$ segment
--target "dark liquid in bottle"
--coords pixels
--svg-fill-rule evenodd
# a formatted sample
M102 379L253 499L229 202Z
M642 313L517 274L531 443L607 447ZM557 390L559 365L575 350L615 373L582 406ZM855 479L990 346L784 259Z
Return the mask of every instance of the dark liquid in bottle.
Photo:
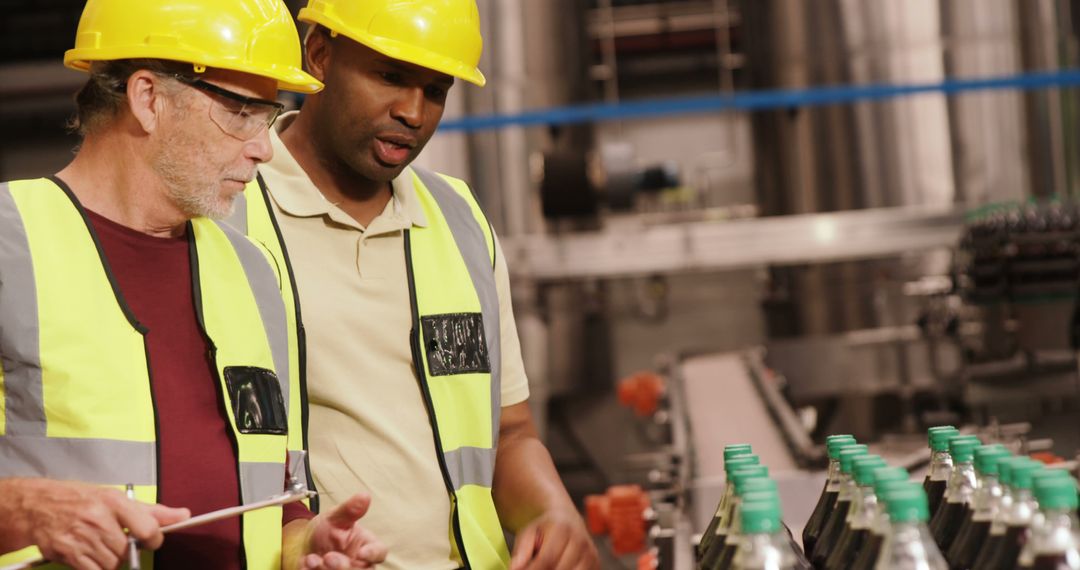
M997 562L1001 548L1005 538L1004 535L989 533L987 539L980 549L972 568L976 570L992 570L997 568Z
M996 559L993 563L995 568L999 568L1005 570L1011 570L1015 568L1021 551L1027 538L1027 526L1013 526L1011 525L1007 527Z
M1064 554L1049 554L1036 557L1032 566L1032 570L1073 570L1080 567L1075 565L1070 565Z
M931 532L935 541L942 552L947 552L959 531L967 510L967 504L958 502L945 502L940 508L931 527Z
M984 521L968 520L950 549L948 558L951 570L971 570L981 548L986 541L990 527L990 521Z
M854 529L850 527L846 527L836 546L826 559L826 570L848 570L867 537L868 531L864 529Z
M834 491L823 490L818 502L803 531L803 547L806 553L812 553L819 536L825 523L835 506L838 493Z
M869 532L851 567L852 570L873 570L883 542L883 536L873 532Z
M810 557L811 562L815 568L824 568L827 557L835 546L845 526L845 520L852 504L850 500L839 501L839 499L824 526Z
M943 480L932 480L928 477L924 480L923 487L927 494L929 503L929 512L933 517L941 504L947 485L947 481Z
M716 539L716 530L719 525L721 516L718 514L714 516L705 530L702 534L700 541L695 550L696 557L700 561L710 544Z
M713 539L706 550L702 552L700 566L698 567L704 570L711 570L719 560L726 541L726 534L717 534Z
M734 557L737 551L737 544L731 543L725 544L719 559L718 564L712 567L712 570L727 570L732 568Z

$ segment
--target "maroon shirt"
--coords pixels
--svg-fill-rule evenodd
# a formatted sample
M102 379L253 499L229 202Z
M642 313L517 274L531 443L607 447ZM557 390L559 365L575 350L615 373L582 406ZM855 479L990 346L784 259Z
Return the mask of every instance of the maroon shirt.
M190 508L192 516L240 504L236 456L220 388L209 354L209 347L199 327L194 306L188 238L158 238L134 230L87 211L123 297L137 320L147 329L146 339L158 428L159 502L165 505ZM242 536L239 516L169 534L155 557L155 570L203 568L240 569ZM314 515L299 502L284 508L283 525L297 518L310 518Z

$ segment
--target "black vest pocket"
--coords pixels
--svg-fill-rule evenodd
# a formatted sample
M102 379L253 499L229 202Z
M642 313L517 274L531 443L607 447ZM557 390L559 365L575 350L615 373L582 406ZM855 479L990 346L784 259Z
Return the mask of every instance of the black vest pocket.
M482 313L456 313L420 317L423 333L423 348L427 356L428 367L432 376L437 376L467 373L490 373L491 367L485 338Z
M264 368L245 366L229 366L224 369L224 375L238 431L245 434L262 434L283 435L287 434L287 412L278 378L273 371Z

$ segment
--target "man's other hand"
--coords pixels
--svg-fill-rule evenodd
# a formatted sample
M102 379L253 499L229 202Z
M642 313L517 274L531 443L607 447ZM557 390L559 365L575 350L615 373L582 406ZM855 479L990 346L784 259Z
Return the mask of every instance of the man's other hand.
M309 531L306 552L302 560L302 568L314 570L339 570L372 568L386 558L387 548L369 531L361 527L359 521L368 510L371 500L367 494L357 494L327 513L321 514L309 522Z
M568 512L554 511L542 515L523 529L516 537L510 568L516 570L598 570L600 566L597 550L582 521L577 512Z

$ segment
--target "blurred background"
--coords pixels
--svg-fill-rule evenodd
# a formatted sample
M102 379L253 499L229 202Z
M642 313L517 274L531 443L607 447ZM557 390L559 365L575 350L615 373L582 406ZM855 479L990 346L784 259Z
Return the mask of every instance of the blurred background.
M511 270L515 309L536 414L563 477L576 500L621 482L672 493L697 529L712 515L722 480L719 456L724 444L748 441L797 497L810 480L808 515L826 461L820 442L829 433L851 433L916 469L926 464L925 428L936 423L963 425L1069 462L1080 451L1080 387L1075 309L1080 244L1080 45L1080 1L1057 0L479 0L484 30L484 89L457 82L442 124L418 163L470 181L498 232ZM84 75L63 68L62 53L71 46L82 2L76 0L4 0L0 58L0 179L38 177L61 169L78 141L63 128ZM784 504L801 521L799 497Z

